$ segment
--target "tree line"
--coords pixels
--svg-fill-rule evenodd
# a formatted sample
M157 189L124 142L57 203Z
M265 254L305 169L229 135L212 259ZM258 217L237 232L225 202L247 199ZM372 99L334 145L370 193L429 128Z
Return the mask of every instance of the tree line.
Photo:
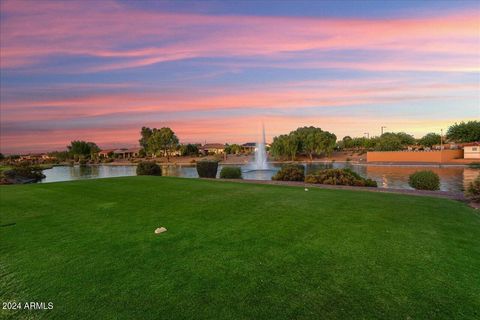
M428 133L419 139L415 139L412 135L402 132L395 133L391 132L388 132L378 137L367 138L365 137L357 137L353 138L349 136L344 137L337 145L337 149L358 149L384 151L394 151L401 150L409 146L418 146L431 148L435 145L440 145L442 141L441 135L437 133ZM450 142L455 143L464 143L480 141L480 121L471 121L467 122L455 123L449 127L443 140L444 143Z
M334 134L316 127L311 126L299 128L287 134L281 135L274 138L270 148L271 156L282 159L293 159L300 154L305 154L310 157L322 155L330 155L334 149L348 149L367 150L390 151L401 150L407 147L416 145L430 148L441 143L441 136L437 133L429 133L419 139L415 139L412 135L402 132L395 133L387 132L378 137L367 138L363 137L353 137L347 136L337 142ZM177 151L184 156L191 156L198 155L199 149L195 144L180 144L178 138L172 129L168 127L156 128L142 127L140 133L141 137L139 141L141 149L140 155L163 156L170 157L173 152ZM79 140L73 140L65 151L56 151L48 154L60 161L86 159L95 159L100 149L95 142ZM452 142L461 143L476 142L480 141L480 121L467 121L453 124L449 127L443 140L444 143ZM225 152L229 154L236 154L241 152L242 148L238 143L225 146ZM5 157L0 154L0 160Z

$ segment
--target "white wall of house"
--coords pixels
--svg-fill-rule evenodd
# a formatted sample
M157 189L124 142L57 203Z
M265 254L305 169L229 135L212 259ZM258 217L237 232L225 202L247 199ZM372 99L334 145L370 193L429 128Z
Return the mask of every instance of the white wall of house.
M467 159L480 159L480 146L465 146L464 149L464 158Z

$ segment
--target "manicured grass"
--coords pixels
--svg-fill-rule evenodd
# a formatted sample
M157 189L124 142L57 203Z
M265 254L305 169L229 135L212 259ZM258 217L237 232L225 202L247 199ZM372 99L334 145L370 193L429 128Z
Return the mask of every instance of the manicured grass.
M300 188L162 177L129 177L60 183L0 187L0 301L41 301L54 303L54 310L8 312L0 309L1 315L21 318L90 319L442 319L480 319L480 215L462 203L440 199L352 191L311 189L307 192ZM155 236L154 228L164 225L169 231Z

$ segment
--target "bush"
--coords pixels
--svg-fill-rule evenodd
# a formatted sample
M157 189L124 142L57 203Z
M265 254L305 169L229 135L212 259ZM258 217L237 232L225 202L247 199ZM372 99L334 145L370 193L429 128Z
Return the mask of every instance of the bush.
M480 202L480 174L475 180L470 183L466 193L467 197L473 201L478 202Z
M43 169L41 167L34 165L28 162L24 162L15 165L12 169L4 171L3 174L6 178L14 180L32 180L36 182L46 177L42 172Z
M305 177L304 174L305 168L303 165L293 164L289 164L282 166L282 167L272 178L272 180L283 181L304 181Z
M196 165L197 172L200 178L216 178L216 176L218 168L218 161L214 160L203 160L197 162Z
M160 166L154 162L148 161L142 161L137 165L136 174L140 176L141 175L149 175L160 176L162 175L162 171Z
M79 165L83 166L87 164L87 160L86 160L82 158L81 159L80 158L78 162L79 164Z
M437 173L427 170L422 171L418 171L414 173L409 176L409 185L415 189L420 190L440 190L440 179Z
M304 182L316 184L339 185L355 186L368 187L377 187L377 182L371 179L365 179L355 172L348 168L344 169L324 169L312 174L307 175Z
M220 178L225 179L242 179L242 173L240 168L238 167L223 167L220 173Z

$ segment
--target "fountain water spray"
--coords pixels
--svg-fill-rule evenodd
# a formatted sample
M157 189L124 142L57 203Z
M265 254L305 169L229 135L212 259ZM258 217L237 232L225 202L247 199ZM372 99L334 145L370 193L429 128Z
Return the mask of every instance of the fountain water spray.
M255 156L253 166L255 170L268 170L267 157L265 146L266 142L265 133L265 128L263 122L262 125L262 135L261 140L257 142L255 150Z

